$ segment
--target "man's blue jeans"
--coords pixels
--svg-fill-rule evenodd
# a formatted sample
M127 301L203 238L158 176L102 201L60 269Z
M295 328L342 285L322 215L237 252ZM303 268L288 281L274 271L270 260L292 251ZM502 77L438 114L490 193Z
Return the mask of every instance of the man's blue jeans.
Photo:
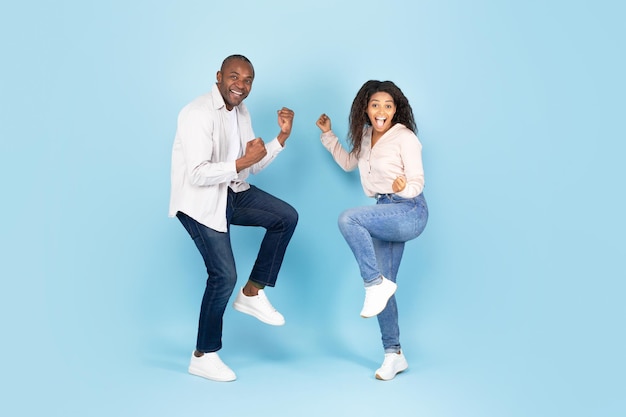
M221 349L222 343L223 314L237 282L237 275L230 237L230 226L235 225L264 227L266 231L249 279L259 284L274 287L288 244L294 232L298 219L298 214L293 207L281 200L251 185L249 190L236 193L229 188L226 215L228 229L226 233L216 231L203 225L181 212L177 212L177 217L190 235L203 258L207 270L208 276L201 306L196 347L199 352L214 352Z
M385 194L377 196L377 205L352 208L345 211L339 216L338 224L341 232L351 249L357 261L361 275L366 286L378 282L382 276L395 282L406 242L415 238L421 234L426 225L428 217L428 208L423 194L411 199L402 198L394 194ZM388 302L386 308L377 316L381 332L383 345L386 353L400 351L398 313L396 299L393 295Z

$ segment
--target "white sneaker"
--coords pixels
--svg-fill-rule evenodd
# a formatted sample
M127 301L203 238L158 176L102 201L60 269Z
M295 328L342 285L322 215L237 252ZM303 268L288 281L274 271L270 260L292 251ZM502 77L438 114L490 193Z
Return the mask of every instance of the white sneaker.
M191 374L209 379L215 381L226 382L235 380L237 375L225 364L221 360L216 352L209 352L200 357L196 357L193 352L188 370L188 372Z
M376 371L375 375L376 379L383 380L387 381L392 379L399 373L404 371L408 368L408 364L404 356L401 351L400 353L386 353L382 366Z
M360 312L361 317L367 318L375 316L384 310L390 297L394 294L397 288L397 284L389 280L382 276L382 282L379 284L371 286L365 288L366 293L363 307L361 313Z
M281 313L276 310L269 301L262 289L259 289L258 295L249 297L243 294L243 287L239 292L233 304L234 309L243 313L251 315L255 317L259 320L269 325L280 326L285 324L285 320Z

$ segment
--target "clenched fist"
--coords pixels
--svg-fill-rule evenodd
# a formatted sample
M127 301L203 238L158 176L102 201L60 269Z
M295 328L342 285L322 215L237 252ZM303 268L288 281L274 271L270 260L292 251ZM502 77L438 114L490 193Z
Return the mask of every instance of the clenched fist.
M396 193L402 191L406 186L406 178L402 176L398 176L394 181L392 185L392 189L394 193Z
M247 141L244 157L248 158L253 164L259 161L266 156L267 152L264 142L261 138L256 138L248 142Z
M278 124L280 128L280 132L277 137L278 140L282 147L284 145L286 140L290 135L292 128L294 116L295 114L293 110L284 107L277 111L278 117Z
M323 133L325 133L331 130L331 121L329 117L325 114L323 114L317 119L316 124L320 129Z

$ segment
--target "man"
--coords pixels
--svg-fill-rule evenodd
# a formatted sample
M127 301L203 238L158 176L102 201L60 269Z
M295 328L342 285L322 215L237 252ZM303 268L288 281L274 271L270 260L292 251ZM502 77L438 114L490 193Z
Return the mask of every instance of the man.
M170 217L177 217L190 235L203 258L208 274L201 306L196 347L191 357L189 373L217 381L231 381L236 379L235 373L221 361L217 353L222 347L222 329L224 312L237 280L235 263L230 240L230 225L259 226L266 229L257 258L246 284L238 293L232 306L237 310L253 316L267 324L279 326L284 324L284 318L272 305L265 295L264 288L274 286L289 242L297 225L298 213L290 205L246 182L248 175L263 170L281 152L291 132L294 112L284 107L278 111L278 123L280 130L276 138L266 144L253 133L250 116L243 102L250 92L255 74L251 62L243 55L233 55L226 58L217 74L217 81L211 92L197 98L180 111L172 155Z

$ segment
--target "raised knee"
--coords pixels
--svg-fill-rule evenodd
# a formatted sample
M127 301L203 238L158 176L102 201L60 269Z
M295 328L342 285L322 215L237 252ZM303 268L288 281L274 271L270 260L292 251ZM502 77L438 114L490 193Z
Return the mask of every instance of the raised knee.
M287 229L295 229L299 219L299 215L297 211L292 207L291 206L291 210L286 211L284 216L283 217L283 222Z
M352 217L351 217L346 210L339 215L338 220L338 225L340 230L344 229L352 223L353 223Z
M299 215L297 211L294 209L293 208L290 218L291 222L294 226L297 225L299 219Z

